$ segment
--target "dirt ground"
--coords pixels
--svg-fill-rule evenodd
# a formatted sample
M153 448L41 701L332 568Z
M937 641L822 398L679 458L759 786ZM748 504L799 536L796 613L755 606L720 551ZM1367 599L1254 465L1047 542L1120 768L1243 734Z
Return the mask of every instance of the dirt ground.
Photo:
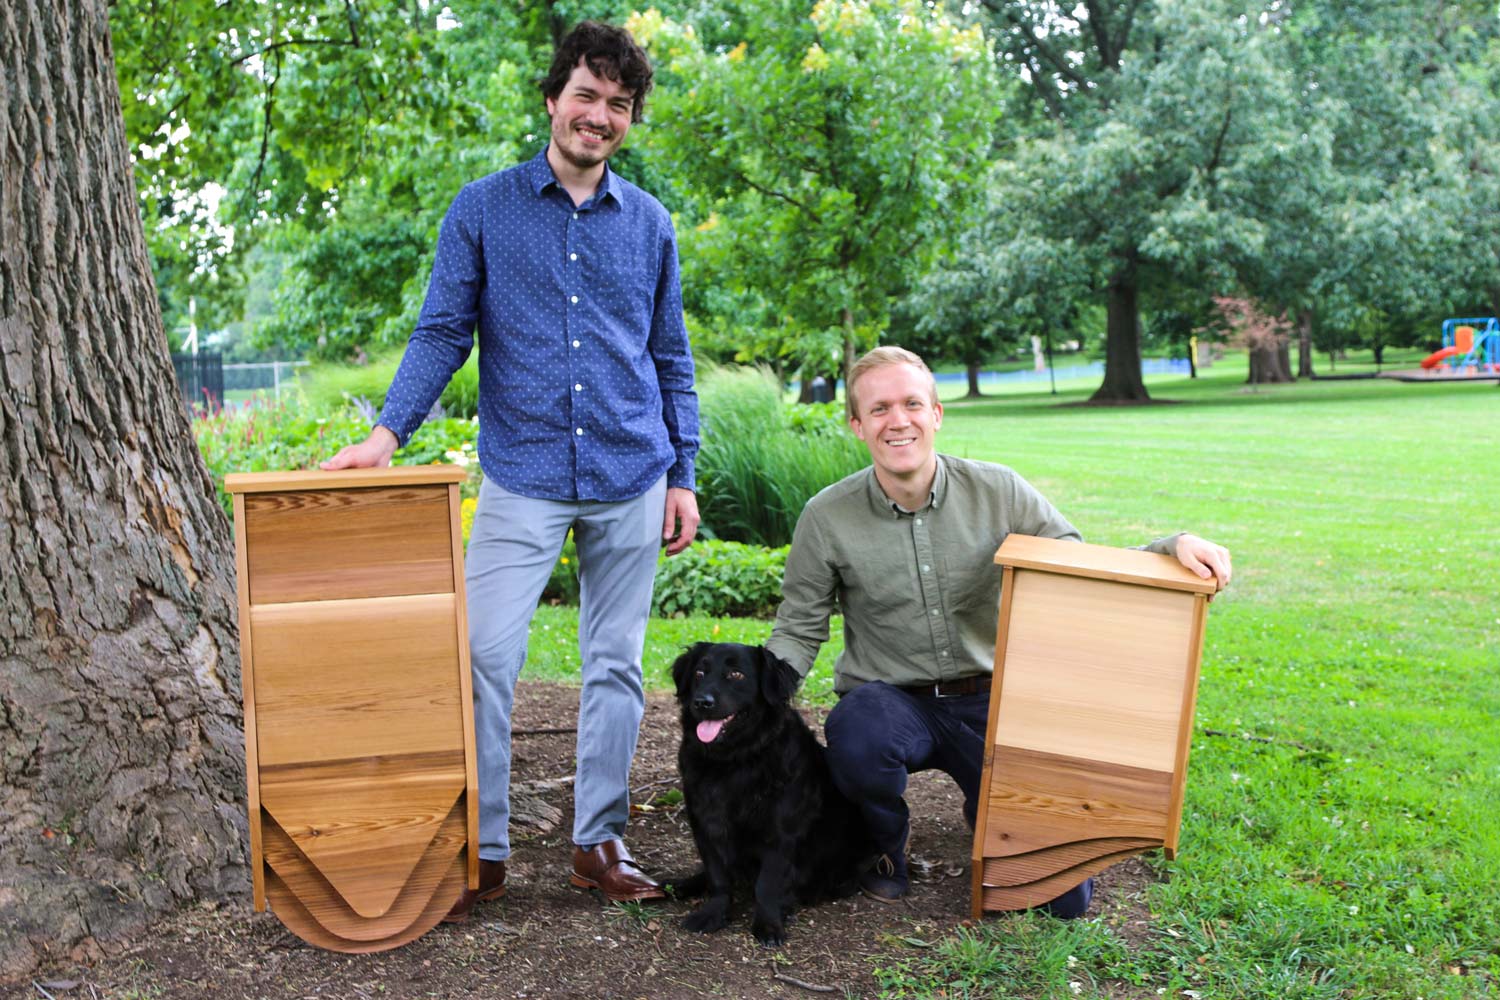
M288 932L271 913L253 914L248 898L187 909L93 963L45 969L24 983L0 984L0 997L219 998L635 998L876 996L876 967L915 957L968 921L971 836L961 817L961 798L949 778L933 772L914 776L908 795L913 818L910 850L914 883L908 898L892 906L858 896L800 911L792 920L786 946L773 952L759 947L749 933L748 906L739 906L732 926L712 936L686 932L679 924L692 902L618 908L569 885L573 734L536 732L515 737L513 781L523 822L513 826L507 897L478 906L467 925L443 925L404 948L356 957L317 950ZM695 870L696 856L681 807L660 803L661 794L677 787L676 752L680 732L673 700L654 693L649 699L632 778L634 813L626 839L639 863L653 873L679 875ZM1149 867L1134 859L1103 873L1090 915L1103 917L1128 940L1146 931L1148 918L1140 890L1155 876ZM515 726L519 732L571 725L576 716L577 688L522 682L517 696Z

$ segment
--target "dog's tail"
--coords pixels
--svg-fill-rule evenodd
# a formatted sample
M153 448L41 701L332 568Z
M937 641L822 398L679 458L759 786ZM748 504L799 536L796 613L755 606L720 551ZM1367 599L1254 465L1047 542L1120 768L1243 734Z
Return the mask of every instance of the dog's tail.
M706 871L700 870L690 875L678 878L667 878L662 881L663 888L672 899L687 899L701 897L707 892L708 882Z

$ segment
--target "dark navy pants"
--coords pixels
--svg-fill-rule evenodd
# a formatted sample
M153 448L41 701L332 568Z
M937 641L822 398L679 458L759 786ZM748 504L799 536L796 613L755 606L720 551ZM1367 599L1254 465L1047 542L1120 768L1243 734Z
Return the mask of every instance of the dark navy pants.
M824 723L829 763L835 783L846 797L859 804L877 849L895 858L902 855L909 814L904 797L908 774L937 768L952 777L964 795L964 816L971 829L975 823L982 770L989 701L988 693L943 698L915 695L884 682L868 682L842 696ZM1093 886L1089 880L1045 905L1058 917L1078 917L1087 909Z

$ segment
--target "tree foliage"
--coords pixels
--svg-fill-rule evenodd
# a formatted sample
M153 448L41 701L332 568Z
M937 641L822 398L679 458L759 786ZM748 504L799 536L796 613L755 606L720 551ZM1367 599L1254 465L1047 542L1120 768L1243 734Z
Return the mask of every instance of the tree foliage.
M719 289L719 304L745 309L756 321L749 330L729 313L728 328L744 336L741 358L770 357L811 374L834 372L857 350L872 345L888 321L893 294L915 277L943 243L973 197L997 108L988 47L977 28L962 29L937 9L909 0L821 0L810 11L795 2L778 4L750 26L737 44L709 49L692 25L674 22L653 11L632 19L631 27L658 60L662 80L646 149L668 174L694 224L682 237L695 284Z

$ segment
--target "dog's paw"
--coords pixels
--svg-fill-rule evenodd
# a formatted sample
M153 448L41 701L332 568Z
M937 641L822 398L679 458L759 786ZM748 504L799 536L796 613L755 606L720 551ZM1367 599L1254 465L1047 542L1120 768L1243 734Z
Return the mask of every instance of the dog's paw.
M722 929L727 923L727 914L719 907L706 904L683 918L683 925L686 930L701 933L711 933Z
M756 918L752 924L752 933L762 947L771 948L778 948L784 945L786 940L786 932L783 924L766 921Z

